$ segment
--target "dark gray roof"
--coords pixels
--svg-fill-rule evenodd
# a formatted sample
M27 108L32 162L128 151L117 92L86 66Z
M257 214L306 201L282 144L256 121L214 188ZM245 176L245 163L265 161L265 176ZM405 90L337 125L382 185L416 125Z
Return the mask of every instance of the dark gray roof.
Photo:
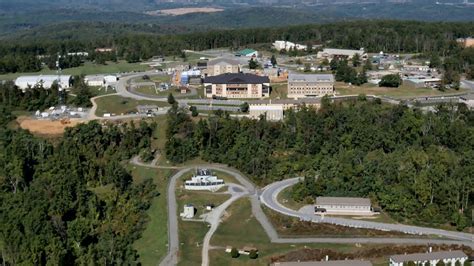
M372 266L372 264L370 261L352 260L336 260L334 261L318 261L296 262L277 262L271 265L276 266Z
M316 200L316 204L319 205L336 205L355 206L371 206L371 204L370 199L366 198L343 197L342 197L317 197Z
M225 73L227 74L223 74L216 76L207 77L204 79L204 83L221 84L255 84L270 83L269 77L265 76L260 76L252 74L236 73Z
M467 255L461 251L439 251L441 252L421 253L417 253L402 255L394 255L389 258L395 262L419 261L439 260L444 259L450 259L467 258Z

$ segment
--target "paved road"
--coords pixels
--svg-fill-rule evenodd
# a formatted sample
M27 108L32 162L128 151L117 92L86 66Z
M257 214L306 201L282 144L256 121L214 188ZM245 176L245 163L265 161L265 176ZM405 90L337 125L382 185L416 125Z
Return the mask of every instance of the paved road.
M293 178L273 183L265 187L263 192L260 197L263 204L273 210L288 216L296 217L302 220L311 221L316 223L321 222L334 224L358 228L363 228L390 231L396 231L416 235L436 235L441 237L455 240L474 247L474 235L472 234L437 229L414 226L410 226L401 224L391 224L374 222L331 217L323 217L319 215L305 213L287 208L278 202L277 197L280 192L286 188L295 184L299 181L299 178ZM402 241L405 242L415 242L415 241L408 239ZM425 239L424 241L432 243L435 240L429 240ZM361 239L358 239L358 241L365 242ZM417 242L423 241L422 239L417 240ZM445 240L439 240L439 242L443 242Z
M211 226L209 230L206 234L204 238L202 250L202 266L209 266L209 256L210 242L213 235L221 222L221 218L228 207L234 202L239 199L248 194L248 191L243 187L239 185L233 184L228 184L228 192L233 196L225 202L217 207L209 213L204 217L204 221L209 223Z

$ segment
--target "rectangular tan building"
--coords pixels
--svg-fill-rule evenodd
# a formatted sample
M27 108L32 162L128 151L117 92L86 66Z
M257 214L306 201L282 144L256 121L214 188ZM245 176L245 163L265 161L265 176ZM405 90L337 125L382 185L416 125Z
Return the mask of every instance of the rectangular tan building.
M213 96L229 98L262 98L269 97L270 93L270 82L268 77L251 74L237 73L228 73L209 77L204 78L205 94L207 98L212 98Z
M290 74L288 78L288 98L296 98L311 97L329 95L334 94L334 76L331 74Z

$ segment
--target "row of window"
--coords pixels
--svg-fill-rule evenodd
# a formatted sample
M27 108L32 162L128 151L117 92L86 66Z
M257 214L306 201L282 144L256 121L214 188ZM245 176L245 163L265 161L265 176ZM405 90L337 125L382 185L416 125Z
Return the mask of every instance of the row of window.
M188 181L184 183L186 184L184 185L189 186L210 186L219 185L223 185L225 184L224 181L210 182L204 182L196 183L189 181Z

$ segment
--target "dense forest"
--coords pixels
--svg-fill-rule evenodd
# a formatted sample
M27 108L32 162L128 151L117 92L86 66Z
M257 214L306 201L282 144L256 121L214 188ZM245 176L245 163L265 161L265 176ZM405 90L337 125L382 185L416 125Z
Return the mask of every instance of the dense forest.
M356 49L363 48L370 52L411 53L435 54L442 57L449 56L456 45L455 38L474 35L474 22L458 23L434 23L407 21L356 21L327 24L295 26L276 28L264 28L225 30L217 30L177 35L135 34L121 34L106 38L99 35L93 35L82 41L62 37L61 40L51 40L48 35L36 37L28 41L20 40L7 40L0 44L0 73L23 71L38 71L39 64L38 55L49 56L59 54L64 55L69 52L75 52L88 51L93 57L95 47L113 47L116 51L115 55L121 58L126 58L131 55L143 60L156 55L179 55L184 49L201 50L214 48L229 47L236 49L248 46L263 45L270 49L270 43L276 40L286 40L316 44L324 44L331 47ZM71 35L75 35L72 29Z
M1 103L0 109L0 261L7 265L59 265L74 264L129 265L138 263L138 255L132 247L132 242L139 238L147 220L145 211L149 208L151 199L156 196L155 185L149 180L136 184L132 182L132 177L121 162L140 152L149 148L151 135L156 125L142 121L139 125L129 124L103 126L95 121L68 129L60 140L53 143L34 136L23 130L13 130L6 126L14 117L9 110L21 108L21 104L17 105Z
M408 219L415 222L439 224L450 223L461 229L472 225L472 211L474 192L474 113L463 106L439 106L437 112L424 113L420 110L401 106L387 106L378 101L367 101L363 95L356 102L331 103L325 98L319 111L302 106L300 112L288 111L284 122L270 122L265 120L233 119L222 113L194 123L185 112L176 107L170 110L168 117L169 128L166 149L167 158L177 164L199 156L208 161L228 164L244 172L260 185L290 177L307 176L306 183L296 186L292 194L297 201L310 200L319 195L334 196L368 196L395 218L401 220Z

